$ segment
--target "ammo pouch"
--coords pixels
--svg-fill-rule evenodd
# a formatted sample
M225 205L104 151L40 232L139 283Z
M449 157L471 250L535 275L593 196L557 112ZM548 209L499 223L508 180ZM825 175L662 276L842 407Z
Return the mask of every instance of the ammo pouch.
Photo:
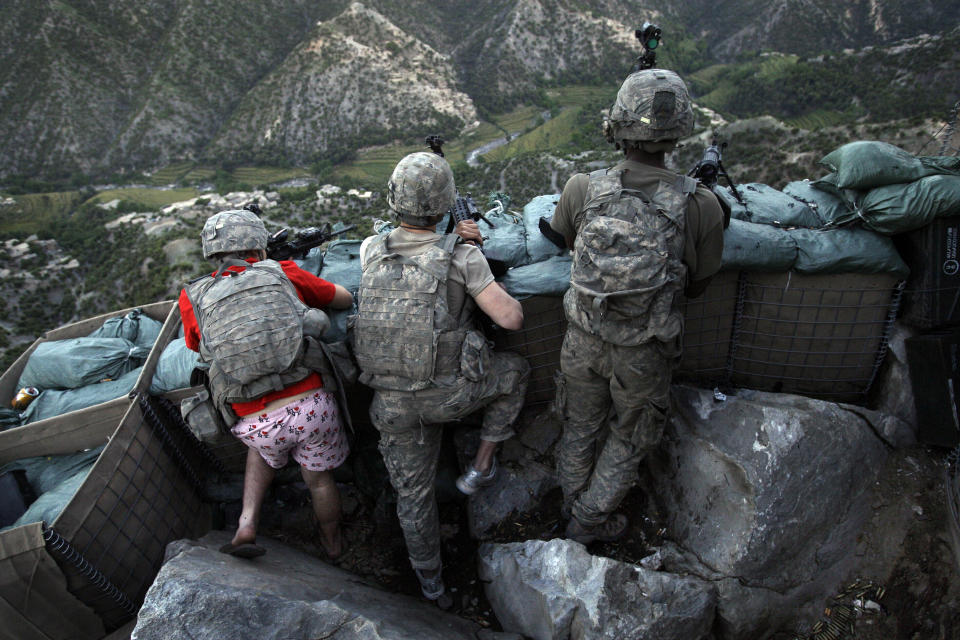
M490 343L483 334L475 330L470 330L465 333L460 352L460 375L473 382L480 382L491 368L492 354L492 348Z
M182 400L180 405L181 409L181 414L193 434L202 442L210 445L221 441L223 435L230 433L229 429L224 423L212 400L206 387L201 387L197 393Z

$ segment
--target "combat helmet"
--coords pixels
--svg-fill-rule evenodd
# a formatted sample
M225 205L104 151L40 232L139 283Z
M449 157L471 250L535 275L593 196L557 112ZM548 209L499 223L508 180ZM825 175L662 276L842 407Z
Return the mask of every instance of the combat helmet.
M256 214L247 210L227 210L215 214L209 217L205 223L201 234L203 255L206 260L217 254L231 252L239 252L253 250L265 250L268 244L269 236L264 224Z
M387 201L389 207L402 221L415 226L429 226L437 223L454 203L456 198L456 190L452 170L444 158L434 153L426 152L415 152L404 157L396 166L388 182Z
M604 123L604 131L609 141L622 148L625 141L657 143L670 143L693 133L694 117L691 100L686 85L674 71L653 68L639 71L629 75L623 83Z

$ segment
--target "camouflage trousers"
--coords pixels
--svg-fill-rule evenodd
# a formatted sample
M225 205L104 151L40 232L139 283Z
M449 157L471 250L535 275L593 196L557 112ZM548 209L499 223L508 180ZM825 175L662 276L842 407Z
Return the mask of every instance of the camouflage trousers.
M557 393L557 409L565 422L557 458L558 474L566 505L571 506L571 514L584 525L594 525L603 522L617 507L635 480L639 464L645 455L659 443L667 418L671 377L679 356L679 348L656 341L632 347L614 345L589 334L570 324L561 351L561 372ZM609 416L611 407L615 410L617 416Z
M529 365L521 355L503 352L494 353L490 367L481 381L475 383L461 378L456 386L432 388L414 392L376 390L370 409L371 421L380 433L379 447L393 486L397 493L397 511L412 566L416 569L433 569L440 566L440 541L438 512L434 484L442 437L442 424L463 418L480 409L484 410L480 438L494 442L504 441L514 435L513 425L522 408L529 375Z

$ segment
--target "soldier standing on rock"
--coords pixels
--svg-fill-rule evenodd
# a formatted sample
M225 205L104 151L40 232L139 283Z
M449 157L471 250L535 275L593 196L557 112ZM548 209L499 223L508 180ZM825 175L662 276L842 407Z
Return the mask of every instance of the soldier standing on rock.
M694 116L688 91L682 79L670 70L648 69L631 74L622 84L604 127L607 138L625 152L625 160L610 169L572 176L565 185L551 224L573 250L571 285L564 297L564 311L569 323L561 353L561 378L556 395L564 425L558 456L558 474L564 497L563 515L570 518L565 537L584 543L615 540L625 534L629 523L624 515L614 513L636 478L639 461L659 443L668 414L672 373L680 358L683 320L680 304L682 297L699 295L720 267L723 242L723 214L716 197L693 179L666 169L663 156L693 131ZM608 435L598 456L594 450L605 429ZM608 423L608 413L612 403L617 415Z
M497 472L496 445L514 435L513 425L522 407L530 367L519 354L495 353L475 323L477 306L501 327L515 330L523 326L522 306L496 282L480 249L462 240L483 243L475 221L459 222L454 234L438 235L435 227L456 199L453 173L445 160L435 153L420 152L407 155L396 166L388 183L387 204L400 220L400 227L385 235L369 237L361 248L362 277L354 335L354 350L362 374L359 380L376 390L370 409L371 421L380 433L380 449L398 498L397 510L411 562L425 596L445 608L452 604L443 584L438 509L433 489L444 424L483 409L480 445L475 457L456 483L461 492L469 495L492 482Z
M239 526L231 542L219 549L237 557L254 558L266 551L254 542L262 503L276 470L286 465L290 455L300 464L319 526L320 541L329 559L338 559L344 548L340 525L340 495L331 471L343 462L349 450L336 397L326 389L317 368L325 362L321 349L309 341L319 337L329 326L329 319L319 308L351 308L353 299L349 291L301 269L292 261L266 260L268 234L262 221L250 210L233 210L216 213L207 220L202 231L203 256L218 266L217 273L189 284L180 294L179 304L187 347L200 353L200 361L209 367L207 387L214 405L233 434L248 446Z

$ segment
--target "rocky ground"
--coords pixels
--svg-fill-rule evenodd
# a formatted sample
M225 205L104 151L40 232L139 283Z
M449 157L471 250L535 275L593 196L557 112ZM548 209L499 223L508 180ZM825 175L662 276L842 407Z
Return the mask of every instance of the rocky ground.
M779 632L771 637L781 640L892 640L947 640L960 637L960 580L956 577L960 561L951 546L945 485L948 451L919 445L891 452L871 495L873 517L859 538L857 552L864 570L860 583L837 584L837 600L825 601L821 619L800 621L799 630ZM337 565L377 583L388 590L419 597L419 587L407 561L403 540L388 489L374 497L368 488L370 478L357 478L355 467L337 471L343 496L344 526L349 548ZM454 598L453 613L495 630L502 630L478 578L476 552L479 542L471 539L468 521L468 500L454 489L456 454L451 436L442 457L438 478L445 581ZM317 541L308 494L295 472L281 475L266 502L261 533L324 560L324 554ZM627 537L615 543L589 545L590 553L634 564L656 562L650 555L671 538L655 505L639 485L628 494L623 508L632 513L646 513L646 517L632 522ZM546 494L535 508L502 521L488 536L488 541L505 543L561 537L564 529L559 514L560 493L556 488ZM221 526L231 531L240 507L236 502L223 505ZM866 613L851 614L854 603L866 606ZM889 558L896 558L891 573Z

